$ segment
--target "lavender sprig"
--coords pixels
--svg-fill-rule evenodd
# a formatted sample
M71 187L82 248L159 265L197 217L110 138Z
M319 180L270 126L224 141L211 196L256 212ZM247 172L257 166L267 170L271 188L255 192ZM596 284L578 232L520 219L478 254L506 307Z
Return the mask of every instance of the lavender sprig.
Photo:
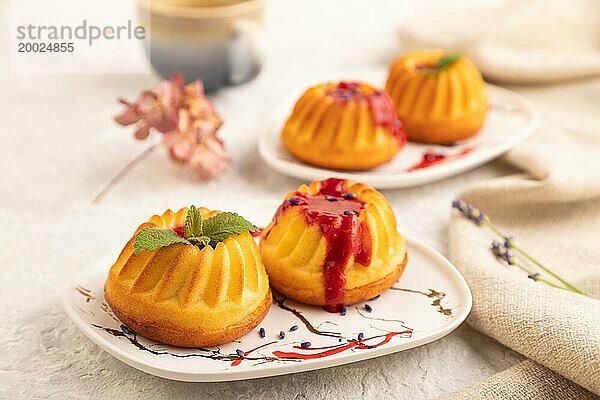
M541 277L541 274L538 272L534 272L530 270L525 266L519 262L510 249L505 244L498 241L493 241L491 247L492 252L499 261L507 263L509 265L515 266L527 273L529 278L535 281L540 281L557 288L564 289L564 288L549 281Z
M501 238L503 242L494 241L491 250L498 259L507 263L510 265L514 265L522 269L528 273L528 277L536 281L541 281L555 287L564 289L587 296L585 292L566 280L534 258L516 244L512 236L506 235L497 228L484 213L470 204L459 199L452 201L452 207L458 210L464 216L475 224L479 226L485 227ZM511 250L514 250L547 273L562 283L564 287L556 285L542 278L538 272L532 272L526 269L515 257Z
M474 223L479 226L486 225L490 223L489 218L479 210L471 205L461 200L457 199L452 202L452 207L458 210L465 216Z
M536 265L544 271L555 278L559 281L568 289L574 292L587 296L587 294L577 287L560 276L549 268L542 264L541 262L534 258L521 248L517 246L514 240L511 236L507 236L503 239L505 240L505 245L517 251L524 257ZM500 235L500 233L496 228L496 232L497 230Z
M504 244L497 241L493 241L491 248L493 253L498 260L504 261L510 265L514 265L516 263L516 259L512 253Z

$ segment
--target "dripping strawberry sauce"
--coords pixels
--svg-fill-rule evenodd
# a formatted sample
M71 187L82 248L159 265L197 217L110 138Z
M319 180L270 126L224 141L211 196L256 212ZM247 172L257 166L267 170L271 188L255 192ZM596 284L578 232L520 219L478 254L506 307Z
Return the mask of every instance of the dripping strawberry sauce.
M318 224L327 242L327 249L323 266L326 305L324 309L330 312L339 312L344 303L345 273L346 266L352 255L357 263L366 266L371 264L371 251L368 238L369 232L366 222L360 222L358 217L365 204L353 194L345 192L343 188L344 180L333 178L322 181L320 190L315 196L297 192L280 206L275 215L273 225L277 223L282 214L291 207L298 207L308 224Z

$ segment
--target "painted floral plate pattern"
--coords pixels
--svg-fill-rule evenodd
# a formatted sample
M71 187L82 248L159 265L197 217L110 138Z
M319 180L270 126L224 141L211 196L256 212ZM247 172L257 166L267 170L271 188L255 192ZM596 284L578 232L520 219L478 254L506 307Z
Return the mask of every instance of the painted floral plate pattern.
M323 179L333 176L367 183L379 189L409 187L428 183L461 173L497 158L524 140L535 130L539 123L539 115L532 103L524 97L511 91L492 85L487 85L489 100L489 110L482 130L474 137L445 146L439 145L431 145L408 142L392 161L373 170L352 172L327 169L306 164L294 157L284 146L281 140L281 130L298 97L308 85L304 85L293 96L281 101L267 120L259 138L258 145L259 153L266 163L275 170L286 175L306 180ZM366 80L370 82L383 82L382 74L371 72L358 77L376 75L379 79Z
M292 373L340 365L405 350L431 342L446 335L459 326L469 313L472 300L468 286L458 271L441 255L418 241L408 239L409 261L405 273L393 287L377 298L347 307L344 315L329 313L320 308L297 303L274 292L274 301L266 318L252 331L238 340L215 348L184 349L161 344L137 335L115 317L103 298L103 284L113 259L109 259L94 268L89 268L65 286L63 297L65 309L76 325L97 345L125 363L148 373L175 380L203 382L239 380Z

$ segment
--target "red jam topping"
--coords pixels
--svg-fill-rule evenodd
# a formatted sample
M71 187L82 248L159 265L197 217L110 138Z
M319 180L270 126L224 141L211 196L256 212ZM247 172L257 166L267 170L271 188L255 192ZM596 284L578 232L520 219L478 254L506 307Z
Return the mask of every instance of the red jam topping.
M359 215L365 204L352 193L343 192L344 180L333 178L321 181L322 187L316 195L309 195L297 192L280 206L275 216L275 224L286 209L293 207L299 207L301 213L308 224L318 224L327 241L327 250L323 267L326 304L325 309L331 312L339 312L344 304L345 269L350 257L354 255L354 261L368 267L371 261L371 250L368 246L368 240L363 240L370 233L365 222L359 222Z
M439 71L439 67L437 63L421 63L415 65L415 69L422 72L430 73L434 73Z
M335 98L335 99L343 101L356 100L366 97L364 93L360 89L360 84L357 82L347 82L343 81L338 83L336 87L328 91L327 94Z
M361 90L360 83L356 82L352 82L340 81L335 88L326 93L339 101L347 102L350 101L366 101L372 112L375 124L390 129L401 145L406 142L407 138L401 122L397 117L393 103L390 97L382 90L371 90L367 92Z
M185 238L185 229L184 225L182 225L172 228L172 229L177 235L183 238Z
M468 154L474 150L474 147L470 146L472 147L467 147L455 154L450 155L440 152L428 151L423 154L422 158L419 162L412 166L407 169L408 173L420 169L424 169L443 162L447 160L459 158L464 156Z
M411 172L415 170L427 168L433 165L438 164L446 160L448 156L443 153L438 153L431 151L427 151L429 152L424 153L421 160L417 163L410 167L407 171Z

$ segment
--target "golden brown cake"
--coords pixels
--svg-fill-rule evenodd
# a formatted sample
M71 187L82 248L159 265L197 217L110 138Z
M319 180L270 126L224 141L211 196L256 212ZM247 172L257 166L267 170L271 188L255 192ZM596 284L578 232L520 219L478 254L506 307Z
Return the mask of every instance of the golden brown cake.
M188 207L175 212L168 210L161 215L155 215L147 222L140 225L133 237L126 245L110 270L104 289L106 301L119 319L127 326L141 335L159 342L182 347L209 347L225 343L240 337L256 326L266 314L272 301L268 280L257 245L248 230L252 225L235 214L192 207L194 212L201 216L194 221L188 215ZM218 226L227 226L229 232L242 231L242 233L218 236ZM246 222L239 229L240 219Z
M428 143L448 144L475 135L482 127L488 108L485 83L476 66L466 57L458 54L450 54L442 50L425 50L410 52L402 56L394 62L390 69L385 89L394 103L399 118L403 121L409 140Z
M369 299L383 292L396 282L404 270L407 260L407 251L404 239L397 231L395 216L389 204L383 195L368 185L352 181L332 178L322 181L314 181L309 186L303 185L288 194L270 223L261 234L260 250L273 288L287 297L304 303L324 306L329 311L339 311L342 306Z
M376 167L392 159L405 144L406 139L401 123L396 114L392 101L385 92L363 83L353 82L340 82L319 84L308 89L297 102L282 131L282 140L287 149L297 158L307 163L322 167L344 170L364 170Z

